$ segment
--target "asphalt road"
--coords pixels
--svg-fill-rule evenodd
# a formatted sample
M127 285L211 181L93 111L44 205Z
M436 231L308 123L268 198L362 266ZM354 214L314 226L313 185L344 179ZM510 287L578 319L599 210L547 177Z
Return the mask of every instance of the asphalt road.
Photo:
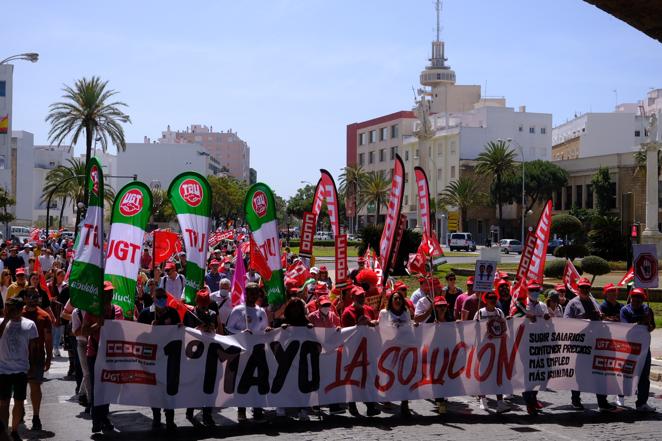
M543 392L538 396L547 406L544 413L537 417L528 417L520 397L513 400L513 412L501 415L479 409L476 399L471 397L451 398L447 414L440 415L433 412L433 404L425 399L409 403L415 416L407 420L401 419L397 409L385 411L380 416L355 418L348 415L312 417L310 422L301 422L295 419L282 422L273 422L273 411L268 412L269 422L260 424L252 422L241 424L236 423L236 409L221 409L212 415L219 426L214 429L194 428L185 420L183 408L176 411L177 433L151 432L151 409L111 405L111 419L117 429L113 434L91 436L91 422L72 398L75 382L63 380L67 366L66 359L57 359L44 386L44 397L41 414L44 430L36 433L21 427L22 439L75 440L103 439L114 440L209 440L213 439L266 440L276 437L316 441L367 440L393 441L405 439L420 440L487 440L494 441L518 439L553 440L657 440L662 438L662 414L641 415L633 410L633 397L626 398L627 407L607 414L597 412L594 395L582 394L587 410L577 412L569 407L570 397L569 392ZM649 404L662 409L661 388L654 386ZM30 427L32 409L28 404L25 420ZM495 405L494 397L489 397L492 409ZM365 408L359 404L359 410L365 414Z

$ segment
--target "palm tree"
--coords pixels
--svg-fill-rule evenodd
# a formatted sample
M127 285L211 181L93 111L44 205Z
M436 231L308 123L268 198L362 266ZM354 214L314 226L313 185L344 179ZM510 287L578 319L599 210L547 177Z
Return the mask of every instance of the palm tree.
M473 178L466 176L461 176L460 178L450 183L442 192L440 200L440 204L457 207L460 211L460 219L459 223L462 227L463 232L467 230L467 212L469 208L482 204L485 199L485 194L481 192L479 183Z
M391 181L387 177L385 172L380 170L368 172L364 181L363 189L360 194L360 208L370 203L375 203L376 207L376 214L375 223L379 222L380 210L381 206L387 207L389 193L391 186Z
M45 178L45 184L42 192L41 201L47 203L49 195L56 188L54 196L60 198L62 203L60 209L59 228L62 228L62 219L64 210L67 200L79 201L84 193L83 189L85 185L85 167L81 159L75 158L68 158L66 165L61 165L49 171ZM111 186L106 181L104 184L104 200L109 204L113 203L115 195Z
M634 173L635 177L641 171L645 178L646 172L647 152L647 148L643 145L639 150L633 153L634 158L636 166ZM658 158L658 176L662 170L662 150L657 150Z
M153 205L152 218L153 222L166 223L172 221L175 217L175 215L168 197L167 190L159 188L155 189L152 189Z
M352 233L356 228L357 223L353 222L358 220L358 202L360 193L366 179L366 173L362 166L358 165L353 166L346 166L339 178L339 190L343 198L344 196L346 207L348 199L351 199L354 203L354 212L355 214L354 219L351 219L353 224Z
M124 131L121 123L130 123L130 117L120 109L127 106L124 102L110 100L117 92L107 88L108 81L103 81L98 77L94 76L90 79L84 78L76 81L73 87L64 85L64 101L51 104L49 113L45 120L51 124L49 132L49 141L59 146L70 136L72 144L76 144L84 131L86 145L85 164L85 171L90 159L93 140L97 139L100 143L102 150L106 152L109 141L120 150L126 150L126 145ZM87 203L88 186L83 184L83 200Z
M509 144L501 139L497 141L491 141L486 144L484 151L478 155L477 160L476 173L484 177L491 177L493 185L492 193L497 204L499 216L499 227L503 235L503 230L502 219L503 221L502 209L505 188L502 184L505 177L514 172L514 164L516 156L516 152L510 148Z

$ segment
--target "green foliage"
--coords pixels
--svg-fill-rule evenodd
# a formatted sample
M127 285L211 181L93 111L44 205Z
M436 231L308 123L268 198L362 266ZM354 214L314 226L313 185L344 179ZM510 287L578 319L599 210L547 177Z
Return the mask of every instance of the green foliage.
M592 178L591 181L596 198L596 209L599 214L604 214L609 211L609 207L612 199L611 190L611 180L608 167L600 167Z
M175 218L174 210L168 198L167 190L160 188L152 190L153 201L152 222L167 223L173 221Z
M497 141L491 141L486 144L484 151L479 154L477 158L477 165L475 170L477 174L489 179L492 183L491 191L492 197L497 203L499 214L499 225L502 226L502 209L503 203L507 201L508 197L508 193L503 181L508 177L514 173L514 163L516 156L516 152L510 148L509 144L501 139Z
M313 245L315 247L335 247L335 240L314 240ZM300 239L292 239L288 242L290 247L300 247ZM353 247L357 247L361 245L361 241L348 241L348 248Z
M448 205L458 207L460 211L460 220L459 224L462 228L462 231L466 231L467 213L468 209L472 207L481 205L485 202L486 196L480 189L479 183L474 179L464 174L458 179L450 183L443 191L438 205Z
M372 171L367 173L360 194L359 205L362 207L372 203L374 203L376 207L376 219L379 220L380 211L382 207L386 208L388 203L388 197L391 186L391 181L384 172L385 171Z
M562 277L566 263L565 259L554 259L556 260L547 261L544 270L544 276L547 277L560 279Z
M606 260L598 256L590 255L582 258L581 264L583 271L592 275L595 277L596 276L607 274L611 272L609 264Z
M621 228L621 222L619 218L615 216L596 215L592 219L592 228L588 233L588 248L591 254L609 260L617 260L621 259L626 255L627 249L627 239L622 235Z
M395 275L402 275L406 274L404 264L407 260L410 253L415 253L420 245L421 239L421 234L412 230L406 229L404 232L397 258L395 267L391 269ZM372 248L378 255L379 251L379 243L384 225L367 225L358 233L361 241L358 247L359 255L363 255L368 247Z
M377 252L379 252L379 242L382 234L383 226L382 224L377 225L373 224L368 224L362 229L358 232L358 236L360 240L358 248L359 255L363 255L368 248L371 248Z
M220 177L211 175L207 177L210 184L212 192L212 217L218 225L223 219L228 220L232 219L234 220L243 218L243 203L248 187L246 183L230 176L222 176Z
M588 248L584 245L578 244L570 244L557 247L552 254L556 257L564 257L572 260L583 257L589 254Z
M315 191L316 186L308 184L304 187L298 189L296 194L287 200L287 212L299 218L303 218L303 213L312 211L312 208ZM326 213L324 206L320 214Z
M15 217L12 213L8 211L8 208L15 205L15 200L2 188L0 188L0 209L2 210L0 213L0 223L3 223L5 226L5 231L6 233L9 229L8 223L14 221Z
M574 216L567 214L561 214L552 216L551 229L551 233L562 237L571 236L575 235L577 232L582 230L582 225L581 221Z
M549 161L539 160L524 162L525 180L525 201L527 210L532 209L537 202L546 200L551 198L554 191L566 185L568 180L568 175L566 171L557 165ZM521 165L516 167L514 172L504 177L504 187L505 197L504 202L510 202L521 203L522 186Z

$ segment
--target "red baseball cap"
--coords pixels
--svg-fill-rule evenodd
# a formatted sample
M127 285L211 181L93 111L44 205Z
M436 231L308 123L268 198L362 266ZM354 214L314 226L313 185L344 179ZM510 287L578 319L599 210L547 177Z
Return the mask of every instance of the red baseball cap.
M394 285L394 289L395 291L399 291L402 289L407 290L408 288L406 284L405 283L401 281L397 281Z
M603 286L603 292L605 295L611 291L619 292L618 291L618 287L612 283L609 283Z
M323 265L319 267L319 271L322 272L320 271L328 272L328 268L325 266Z
M167 262L165 266L165 270L168 271L172 269L176 269L176 267L174 263L172 262Z
M556 291L561 292L561 291L565 292L566 290L565 284L556 284L554 288Z
M22 267L20 267L16 269L15 273L17 276L20 275L25 275L25 269Z
M211 303L211 299L209 293L209 291L205 288L198 291L197 290L196 297L196 304L197 304L201 306L207 306Z
M325 282L316 282L315 287L314 289L316 294L321 295L328 295L329 291L328 286Z
M448 303L444 296L436 296L434 299L434 306L447 306L448 304Z
M534 280L529 280L527 284L528 291L529 290L541 290L542 288L541 284L538 282Z
M351 292L354 297L359 297L357 296L365 295L365 290L362 288L358 286L354 286Z
M468 276L466 283L468 285L474 285L474 276Z
M647 295L644 289L640 288L633 288L630 292L630 297L642 297L644 300L645 302L647 299Z
M331 302L328 296L326 295L321 295L318 300L320 305L320 306L327 305L331 305Z
M580 278L577 284L579 287L586 286L590 288L591 287L591 283L587 278L583 277L581 278Z
M103 290L106 291L110 291L114 290L114 288L113 284L109 281L104 281Z
M220 262L218 260L214 259L210 261L209 265L210 267L214 265L219 266L220 264Z

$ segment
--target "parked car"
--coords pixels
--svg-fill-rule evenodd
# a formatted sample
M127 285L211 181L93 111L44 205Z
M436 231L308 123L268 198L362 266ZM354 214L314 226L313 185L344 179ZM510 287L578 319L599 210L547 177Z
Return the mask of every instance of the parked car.
M522 252L522 245L520 241L515 239L502 239L499 243L499 247L500 251L506 254L513 253L518 253L518 254Z
M314 237L314 240L332 240L333 238L332 234L329 232L320 231L316 233Z
M563 245L563 241L560 239L551 239L548 244L547 253L552 254L553 254L554 250L559 247Z
M461 250L463 249L467 251L476 251L476 245L472 238L471 233L461 232L460 232L450 234L449 243L450 251Z

